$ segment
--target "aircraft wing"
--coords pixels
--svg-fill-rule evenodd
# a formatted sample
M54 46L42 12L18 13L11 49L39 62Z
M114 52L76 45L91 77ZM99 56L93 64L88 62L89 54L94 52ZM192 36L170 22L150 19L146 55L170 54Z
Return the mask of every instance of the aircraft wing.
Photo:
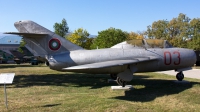
M63 68L63 70L75 70L88 69L103 68L109 67L120 66L130 64L142 62L147 61L157 60L159 58L155 57L146 57L144 58L136 58L132 60L116 60L101 62L89 64L80 65L76 66L69 67L67 68Z

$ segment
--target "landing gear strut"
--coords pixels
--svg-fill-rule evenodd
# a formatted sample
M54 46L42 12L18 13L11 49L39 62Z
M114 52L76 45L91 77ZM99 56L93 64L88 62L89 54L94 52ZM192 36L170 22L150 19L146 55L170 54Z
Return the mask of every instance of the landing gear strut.
M184 79L184 75L182 71L178 73L177 73L176 77L178 81L182 81Z
M126 81L124 81L118 77L117 78L117 83L123 87L125 87L126 83Z
M118 79L117 78L117 74L110 74L110 77L114 80Z

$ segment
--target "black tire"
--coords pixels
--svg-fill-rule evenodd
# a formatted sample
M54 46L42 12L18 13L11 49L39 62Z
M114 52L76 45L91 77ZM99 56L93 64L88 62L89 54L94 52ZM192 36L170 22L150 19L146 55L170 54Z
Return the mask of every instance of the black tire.
M184 78L184 74L182 72L178 72L180 73L177 73L176 77L178 81L182 81Z
M117 78L117 82L120 86L125 87L126 83L126 81L124 81L118 77Z

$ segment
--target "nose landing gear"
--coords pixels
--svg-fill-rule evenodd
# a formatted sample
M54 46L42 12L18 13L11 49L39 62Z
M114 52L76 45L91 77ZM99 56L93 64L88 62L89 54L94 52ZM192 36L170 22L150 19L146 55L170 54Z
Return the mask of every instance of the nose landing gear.
M182 81L184 79L184 75L182 71L178 72L180 73L177 73L176 77L178 81Z

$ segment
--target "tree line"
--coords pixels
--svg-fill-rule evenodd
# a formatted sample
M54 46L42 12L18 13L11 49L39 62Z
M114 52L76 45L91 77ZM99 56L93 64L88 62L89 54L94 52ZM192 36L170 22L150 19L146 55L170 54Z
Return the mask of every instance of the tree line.
M194 49L195 50L200 50L200 18L194 18L192 19L187 16L186 15L186 14L181 13L177 16L179 17L174 18L171 20L159 20L152 23L152 25L147 26L147 31L145 31L145 33L148 37L149 38L164 39L169 41L173 46L177 47Z
M98 32L98 36L95 38L89 38L89 34L86 29L80 28L79 28L73 32L67 35L65 33L69 33L68 28L67 23L65 19L62 20L62 23L55 23L54 27L55 33L62 36L65 35L64 37L73 43L74 43L81 46L86 49L90 49L103 48L108 48L116 44L126 40L137 39L149 38L150 39L162 39L167 40L175 47L188 48L196 50L200 50L200 18L192 18L194 19L189 18L186 14L180 13L177 17L173 18L170 20L162 20L154 21L151 25L147 26L147 30L142 32L127 32L120 29L118 29L111 27L105 30L101 31ZM64 31L61 34L60 31ZM67 28L61 28L63 27L61 26L65 27ZM67 29L67 31L65 30L63 29Z
M137 32L139 33L131 32L129 33L120 29L118 29L111 27L105 30L101 31L98 32L98 36L94 38L88 37L90 36L89 32L85 29L81 28L79 28L72 32L69 31L69 28L65 19L63 19L61 23L55 23L54 26L54 32L59 35L75 44L76 44L86 49L106 48L107 48L111 47L118 43L122 42L126 40L138 39L142 39L144 33L143 33ZM67 28L64 28L65 27ZM66 29L68 30L65 30Z
M62 19L61 23L55 23L53 27L54 28L54 32L64 38L86 49L107 48L111 47L119 43L127 40L138 39L148 38L151 39L162 39L167 40L175 47L188 48L196 50L200 50L200 18L192 18L194 19L189 18L186 14L180 13L177 17L173 18L170 20L162 20L154 21L151 25L147 26L147 30L142 32L129 32L118 29L111 27L102 31L99 31L97 37L93 38L91 38L89 33L86 29L80 28L79 28L74 31L69 31L69 28L67 22L64 18ZM26 44L22 41L21 46L25 45Z

